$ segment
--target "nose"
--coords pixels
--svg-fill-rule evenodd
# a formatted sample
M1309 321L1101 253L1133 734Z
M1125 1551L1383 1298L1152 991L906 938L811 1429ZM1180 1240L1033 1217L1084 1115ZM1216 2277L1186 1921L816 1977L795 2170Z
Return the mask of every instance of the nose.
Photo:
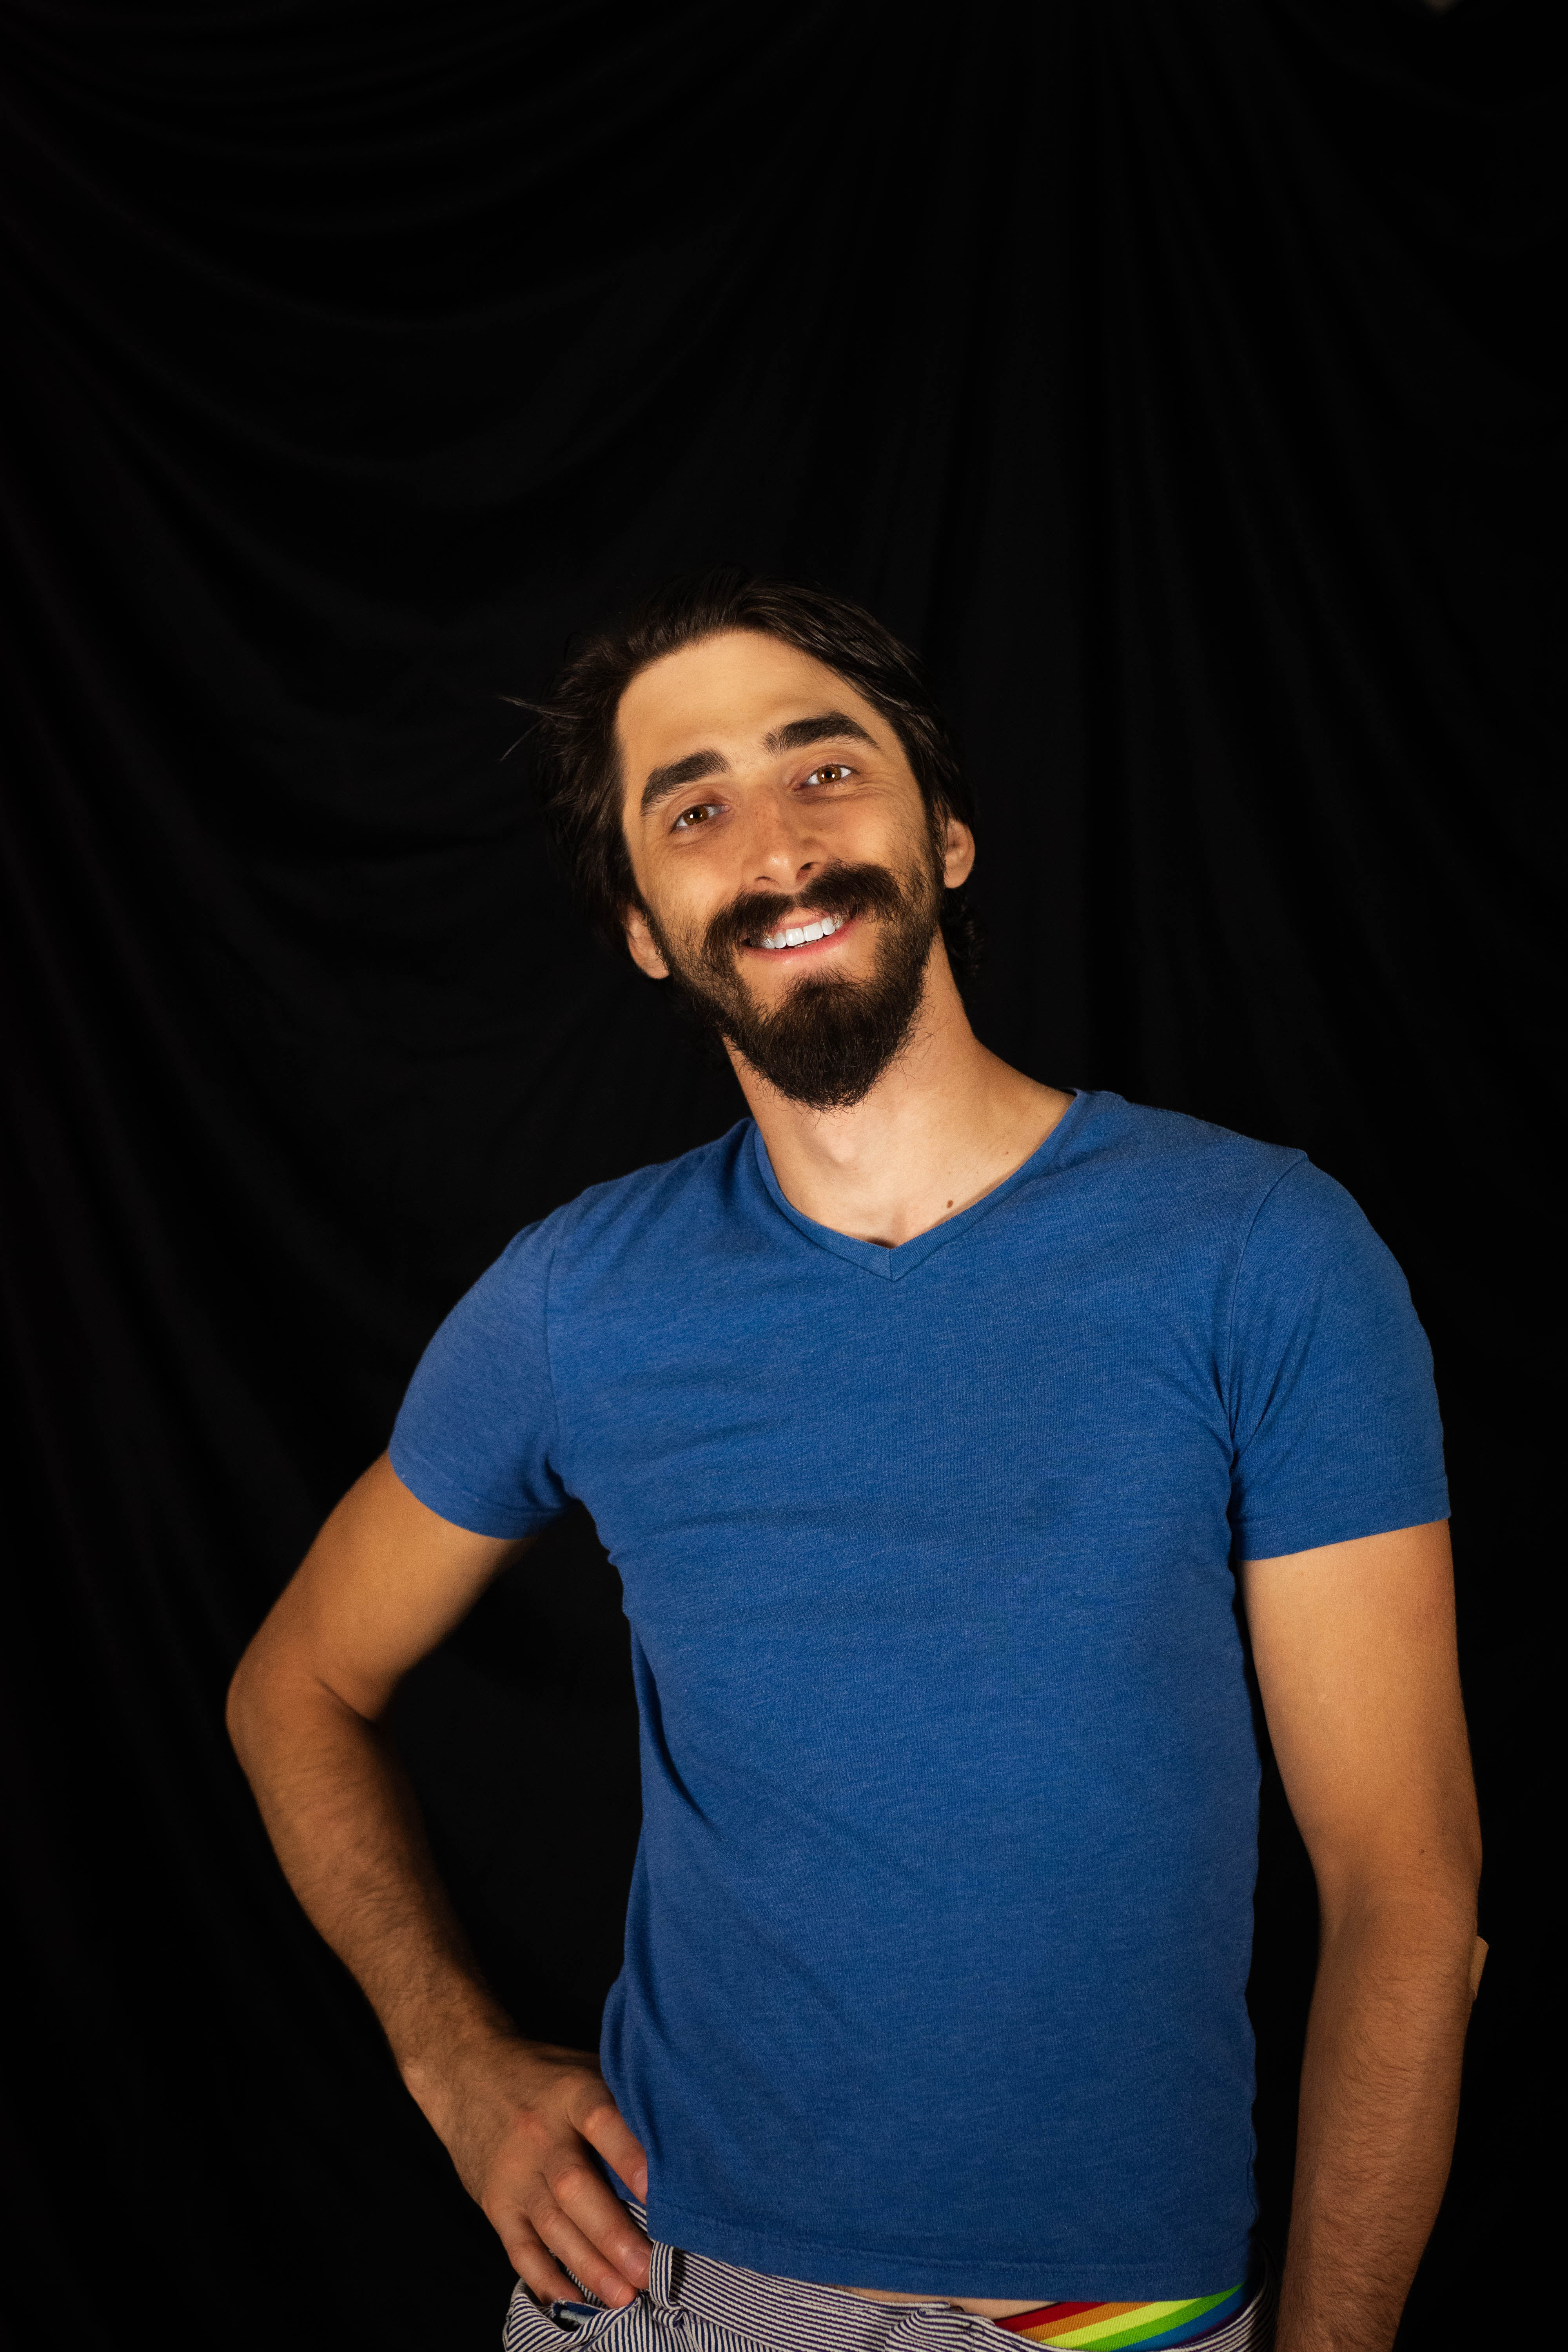
M766 793L754 803L744 851L751 886L784 893L799 890L827 862L816 826L814 811L791 796Z

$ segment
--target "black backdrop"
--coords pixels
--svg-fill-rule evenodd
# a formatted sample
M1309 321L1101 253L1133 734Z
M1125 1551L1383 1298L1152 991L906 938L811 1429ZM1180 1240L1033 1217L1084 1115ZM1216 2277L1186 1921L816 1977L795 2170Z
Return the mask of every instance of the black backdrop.
M444 1308L518 1226L584 1186L715 1133L739 1108L639 981L589 945L546 859L500 691L534 686L570 630L674 567L738 558L862 595L926 652L967 740L984 805L979 898L994 943L982 1034L1035 1075L1118 1089L1306 1148L1355 1192L1405 1265L1436 1349L1450 1439L1467 1684L1489 1841L1484 1924L1493 1941L1455 2183L1402 2341L1425 2344L1517 2230L1542 1990L1531 1934L1545 1412L1527 1370L1542 1323L1544 837L1561 698L1563 71L1553 10L1473 0L1441 16L1390 0L980 0L924 13L869 0L624 9L584 0L6 0L5 523L16 602L6 649L4 950L14 1100L4 1148L13 1362L5 1821L22 1895L5 2055L19 2116L8 2291L25 2347L106 2347L134 2319L172 2345L490 2345L508 2269L397 2084L360 1999L290 1906L222 1735L231 1664L333 1497L384 1442L403 1380ZM637 1795L619 1588L584 1522L542 1546L408 1686L398 1726L474 1932L530 2028L589 2042L616 1955ZM1273 1791L1259 1906L1260 2140L1268 2229L1280 2233L1312 1899Z

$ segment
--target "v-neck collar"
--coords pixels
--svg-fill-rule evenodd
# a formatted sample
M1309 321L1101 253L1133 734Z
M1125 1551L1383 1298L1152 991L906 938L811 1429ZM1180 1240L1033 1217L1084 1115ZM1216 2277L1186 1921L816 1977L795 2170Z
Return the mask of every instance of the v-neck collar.
M1077 1123L1080 1107L1090 1098L1084 1090L1077 1090L1063 1115L1035 1151L1003 1181L963 1211L893 1247L855 1238L810 1219L789 1202L779 1185L759 1127L752 1122L752 1142L756 1170L775 1206L811 1242L869 1273L889 1280L899 1280L925 1262L933 1253L959 1238L1051 1161L1067 1129Z

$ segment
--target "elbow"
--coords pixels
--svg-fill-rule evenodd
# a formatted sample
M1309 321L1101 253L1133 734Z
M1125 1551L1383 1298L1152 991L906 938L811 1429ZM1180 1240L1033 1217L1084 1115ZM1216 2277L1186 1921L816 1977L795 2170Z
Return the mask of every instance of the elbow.
M1423 1902L1435 1917L1450 1923L1455 1936L1468 1944L1474 1934L1481 1872L1481 1853L1479 1828L1458 1832L1440 1851L1422 1857L1409 1875L1409 1893Z
M1479 1822L1472 1804L1451 1823L1447 1834L1419 1853L1410 1875L1413 1891L1420 1891L1435 1912L1453 1919L1456 1935L1462 1930L1467 1938L1473 1937L1481 1874L1482 1857Z
M1472 1785L1455 1807L1455 1817L1443 1857L1443 1874L1448 1883L1451 1901L1468 1917L1472 1937L1483 1865L1483 1852L1479 1811Z
M225 1704L225 1722L229 1740L244 1769L250 1775L261 1703L262 1676L258 1657L259 1635L247 1647L231 1678Z
M1330 1937L1343 1930L1355 1937L1367 1930L1437 1948L1452 1945L1468 1954L1475 1934L1482 1856L1479 1829L1473 1815L1449 1823L1446 1833L1415 1840L1392 1851L1385 1847L1332 1858L1314 1857L1323 1933Z
M1478 1822L1460 1865L1469 1910L1473 1914L1478 1905L1483 1862L1482 1843Z
M243 1766L245 1760L245 1723L247 1705L246 1677L248 1652L235 1671L227 1688L225 1708L225 1725L231 1745Z

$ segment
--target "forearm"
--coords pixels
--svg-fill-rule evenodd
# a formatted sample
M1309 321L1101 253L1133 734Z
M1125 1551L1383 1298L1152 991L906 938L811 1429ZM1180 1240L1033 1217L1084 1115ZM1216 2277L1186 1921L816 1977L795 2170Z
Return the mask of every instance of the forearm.
M515 2031L487 1988L437 1872L413 1791L385 1734L320 1685L269 1667L264 1660L241 1669L229 1701L230 1731L282 1866L310 1919L357 1979L374 2009L408 2084L430 2114L432 2081L463 2045Z
M1387 2352L1442 2196L1453 2148L1464 2039L1472 1998L1473 1908L1462 1885L1449 1895L1349 1907L1341 1918L1326 1917L1303 2065L1294 2195L1277 2352Z

